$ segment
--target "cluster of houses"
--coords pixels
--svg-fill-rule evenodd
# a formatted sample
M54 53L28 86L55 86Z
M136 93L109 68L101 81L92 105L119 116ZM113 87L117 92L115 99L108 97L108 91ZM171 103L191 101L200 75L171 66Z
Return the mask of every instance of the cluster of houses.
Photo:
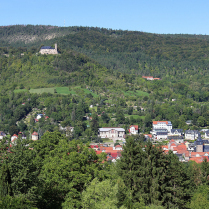
M183 162L194 161L198 163L200 163L204 161L205 159L208 163L209 159L209 140L203 140L200 133L198 133L198 137L197 140L192 143L191 143L187 141L180 142L176 140L173 139L169 141L168 145L166 145L162 146L163 149L165 153L168 153L169 151L170 150L179 157L179 160Z
M171 121L153 121L152 130L150 134L144 134L147 139L151 139L154 142L165 140L169 141L167 145L161 146L165 153L171 151L178 156L180 161L185 162L192 160L198 163L202 163L205 158L209 162L209 130L204 128L204 139L201 138L201 133L197 130L186 130L185 132L181 129L173 129ZM102 138L107 138L112 139L114 143L118 140L125 142L125 129L117 127L109 127L105 128L99 128L98 132L98 136ZM110 150L114 151L111 153L116 153L116 147L101 148L97 147L91 147L96 149L98 155L101 151L107 153L107 159L114 161L120 157L120 153L122 148L122 146L119 152L117 149L117 158L115 154L111 154ZM129 129L129 134L139 134L138 125L131 125Z
M99 146L97 145L90 145L91 148L95 150L96 154L106 153L107 157L107 159L106 157L107 161L112 162L116 162L116 160L120 159L121 155L121 151L123 150L121 145L117 145L113 147L108 147L108 146L104 144L104 145Z

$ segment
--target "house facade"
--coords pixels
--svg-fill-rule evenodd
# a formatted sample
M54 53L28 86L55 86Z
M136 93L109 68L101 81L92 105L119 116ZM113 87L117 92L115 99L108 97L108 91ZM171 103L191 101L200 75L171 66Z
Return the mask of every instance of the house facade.
M37 132L33 132L32 137L33 142L34 141L38 140L38 133Z
M129 133L132 134L136 135L137 133L138 135L138 125L131 125L129 129Z
M171 133L170 131L169 135L176 136L182 136L183 134L183 129L171 129Z
M185 133L185 139L190 140L194 140L198 138L199 131L197 130L186 130Z
M0 131L0 140L4 139L2 138L6 136L6 134L2 131Z
M98 136L102 138L107 138L115 140L124 140L125 138L125 129L117 127L108 127L106 128L99 128L98 132Z
M167 133L171 133L172 125L173 124L169 121L153 121L153 125L152 129L153 131L157 129L159 130L162 129L162 130L165 129L169 132Z

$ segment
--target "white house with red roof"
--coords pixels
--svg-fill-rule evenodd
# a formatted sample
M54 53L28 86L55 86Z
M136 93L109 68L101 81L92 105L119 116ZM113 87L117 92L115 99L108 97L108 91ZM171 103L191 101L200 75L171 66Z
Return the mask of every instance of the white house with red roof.
M153 121L152 129L151 133L153 136L155 140L163 139L167 139L168 134L171 133L172 127L172 123L169 121Z
M32 137L33 142L34 141L38 140L38 133L37 132L33 132Z
M11 138L11 144L13 144L14 146L16 139L18 139L18 137L15 133Z
M142 78L144 78L148 80L154 80L153 76L142 76Z
M129 133L132 134L136 135L137 133L138 135L138 125L131 125L129 129Z

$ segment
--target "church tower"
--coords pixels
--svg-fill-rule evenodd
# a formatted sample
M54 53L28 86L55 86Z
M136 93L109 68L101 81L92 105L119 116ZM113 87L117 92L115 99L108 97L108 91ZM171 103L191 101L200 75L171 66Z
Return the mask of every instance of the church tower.
M201 134L199 132L198 135L198 139L196 141L196 152L203 152L203 142L201 138Z

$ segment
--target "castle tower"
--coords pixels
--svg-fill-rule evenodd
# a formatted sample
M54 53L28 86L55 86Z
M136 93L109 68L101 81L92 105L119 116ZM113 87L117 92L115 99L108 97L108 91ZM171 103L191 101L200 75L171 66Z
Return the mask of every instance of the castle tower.
M196 142L196 152L203 152L203 142L201 138L201 134L199 132L198 134L198 138Z
M55 43L55 49L57 52L57 43Z

